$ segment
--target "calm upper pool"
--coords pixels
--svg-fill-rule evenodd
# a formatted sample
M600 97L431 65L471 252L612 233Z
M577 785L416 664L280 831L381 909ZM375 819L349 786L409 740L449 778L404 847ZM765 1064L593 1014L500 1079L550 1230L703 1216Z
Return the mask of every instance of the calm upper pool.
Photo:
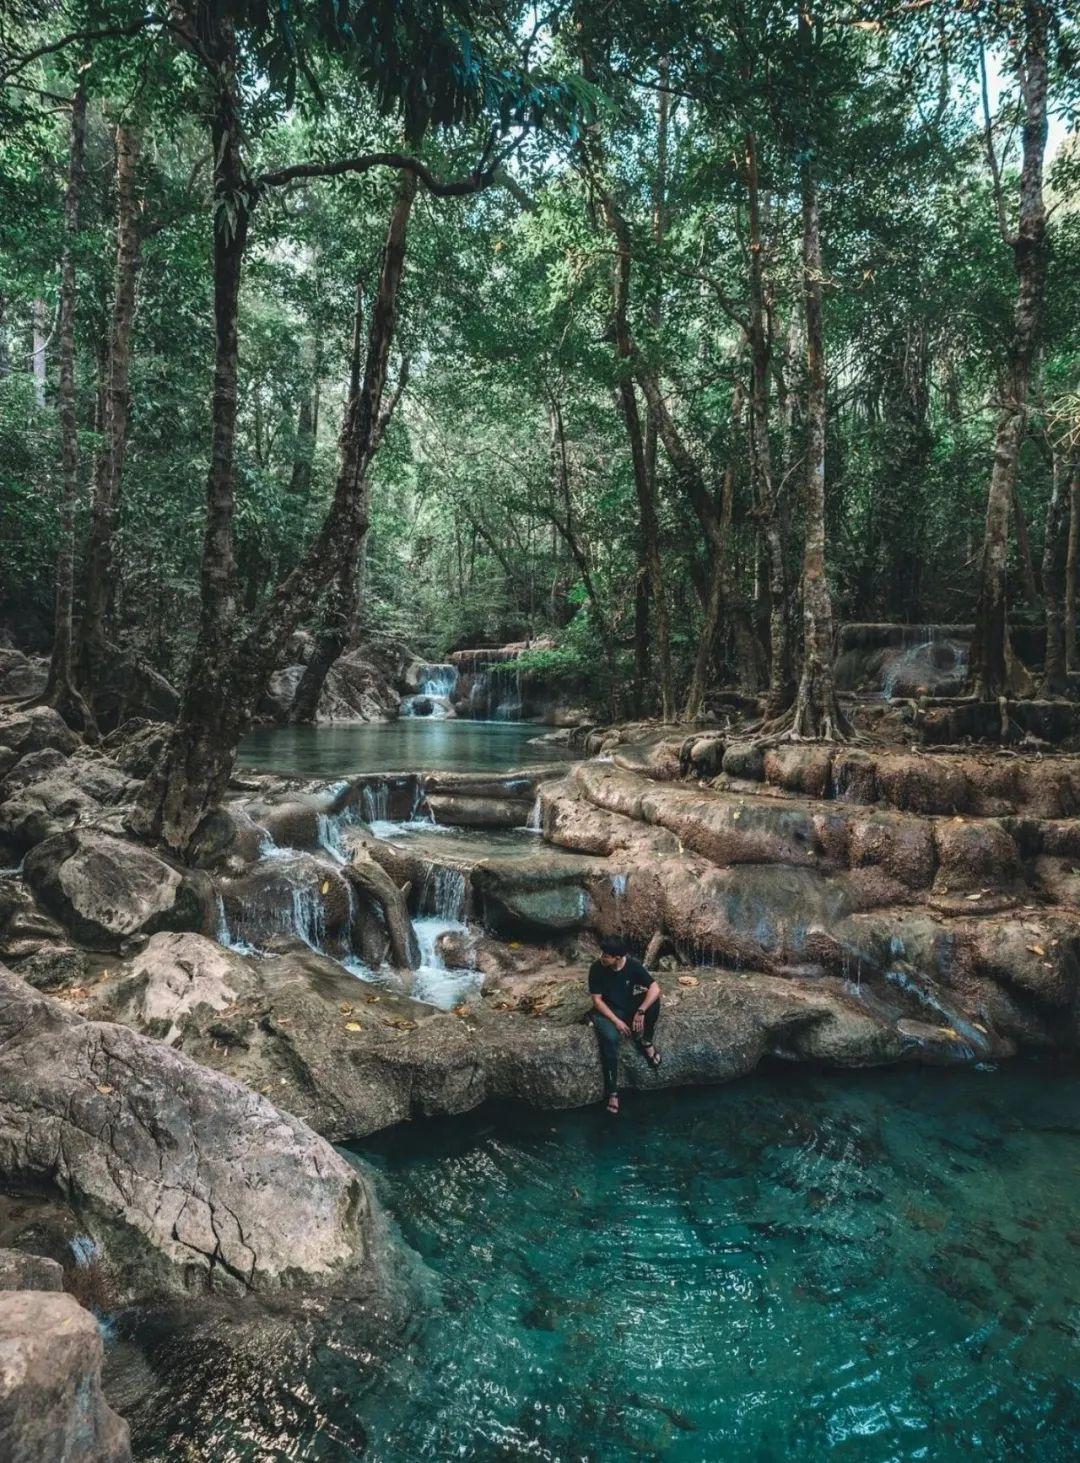
M405 718L392 722L371 724L333 724L315 727L264 728L251 733L240 746L240 763L259 769L305 776L334 778L376 771L499 771L567 757L565 749L534 741L546 729L533 723Z
M343 1320L294 1351L224 1363L214 1343L159 1344L149 1356L160 1386L131 1416L141 1459L500 1460L762 1460L1040 1459L1075 1459L1080 1409L1080 1081L1062 1068L1012 1068L992 1072L924 1070L824 1075L786 1067L725 1088L629 1098L617 1122L597 1110L558 1115L509 1112L396 1131L365 1147L387 1207L434 1277L430 1301L397 1353L373 1363Z

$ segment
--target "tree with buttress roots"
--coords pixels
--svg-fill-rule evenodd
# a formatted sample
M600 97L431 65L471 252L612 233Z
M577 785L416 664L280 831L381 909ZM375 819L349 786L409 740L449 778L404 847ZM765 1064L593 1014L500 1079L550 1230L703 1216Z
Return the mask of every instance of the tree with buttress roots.
M503 163L530 127L573 127L590 106L593 90L579 80L553 77L530 64L536 38L512 5L445 4L435 0L326 4L313 0L284 0L274 7L257 0L163 0L160 5L97 4L70 7L63 35L8 59L2 68L5 81L45 54L122 43L147 49L171 46L198 75L212 167L212 257L215 348L198 634L175 726L160 763L145 783L135 817L136 830L181 853L225 792L239 742L290 636L356 556L366 528L365 475L380 427L412 206L419 189L440 200L471 195L494 184ZM329 508L306 553L249 624L240 625L234 549L239 299L246 252L259 205L268 195L297 183L392 169L400 179L391 210L368 328L363 368L347 403L339 473ZM305 105L317 108L326 80L343 77L401 125L403 148L297 161L259 174L248 165L245 119L273 94L288 108L302 95ZM478 138L471 166L461 175L447 178L423 156L437 134Z

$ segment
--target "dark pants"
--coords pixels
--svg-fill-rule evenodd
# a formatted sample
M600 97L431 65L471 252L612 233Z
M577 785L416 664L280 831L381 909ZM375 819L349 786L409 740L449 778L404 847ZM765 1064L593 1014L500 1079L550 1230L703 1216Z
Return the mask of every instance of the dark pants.
M592 1018L599 1046L606 1098L618 1094L618 1064L620 1033L612 1021L597 1012ZM639 1039L635 1032L635 1041L639 1047L652 1044L654 1032L660 1012L661 1001L657 999L644 1013L644 1028ZM631 1026L633 1015L622 1017Z

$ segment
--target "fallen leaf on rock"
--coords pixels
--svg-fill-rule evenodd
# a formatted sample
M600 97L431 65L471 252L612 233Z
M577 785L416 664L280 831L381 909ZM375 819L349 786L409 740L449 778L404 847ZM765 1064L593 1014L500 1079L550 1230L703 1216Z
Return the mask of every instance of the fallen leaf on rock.
M511 949L521 949L521 941L510 941L507 946Z
M379 1002L381 998L377 994L366 996L366 1002L370 1004Z
M103 1095L108 1095L115 1091L113 1087L107 1084L97 1084L97 1091Z
M982 896L981 891L970 894L965 897L968 902L979 900Z
M696 977L688 975L682 975L677 978L679 984L685 987L694 987L700 983Z
M1027 947L1028 951L1039 956L1045 955L1046 951L1041 945L1032 945Z
M330 892L331 883L329 879L323 881L320 892L324 896Z
M345 1029L356 1032L364 1030L362 1024L354 1020L351 1020L345 1023Z
M352 1005L349 1003L342 1002L339 1007L340 1011L347 1014L352 1010Z

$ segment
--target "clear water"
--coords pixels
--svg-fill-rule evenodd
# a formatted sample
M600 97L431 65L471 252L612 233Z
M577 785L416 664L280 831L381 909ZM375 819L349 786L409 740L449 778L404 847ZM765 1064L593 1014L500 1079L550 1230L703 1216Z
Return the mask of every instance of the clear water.
M535 724L454 719L403 718L393 722L370 724L332 724L318 727L262 728L250 734L240 746L240 762L248 767L303 776L333 778L378 771L500 771L563 758L566 750L533 740L544 732Z
M386 1205L435 1282L399 1350L375 1359L341 1318L320 1338L227 1362L212 1338L159 1345L150 1358L160 1387L130 1412L139 1458L379 1460L665 1460L669 1462L934 1459L1075 1459L1080 1424L1080 1083L1075 1072L1014 1067L993 1072L925 1070L830 1075L789 1067L724 1088L635 1097L614 1122L598 1109L559 1115L507 1111L391 1132L364 1148Z

